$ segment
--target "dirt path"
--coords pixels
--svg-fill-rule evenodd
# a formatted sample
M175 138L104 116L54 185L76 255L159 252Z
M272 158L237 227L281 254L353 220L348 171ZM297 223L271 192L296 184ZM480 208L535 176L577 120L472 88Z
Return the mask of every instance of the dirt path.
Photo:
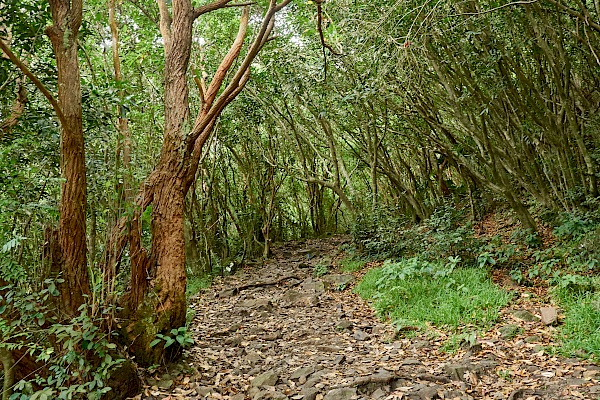
M319 279L313 277L313 267L339 258L344 237L335 237L324 241L310 241L286 244L274 249L274 257L263 267L227 278L193 301L192 308L197 312L191 329L197 344L187 353L186 361L193 372L181 372L181 368L151 379L142 399L276 399L339 400L364 398L387 399L596 399L600 398L599 368L581 361L560 359L546 354L542 347L550 344L552 329L543 325L535 315L539 306L525 294L502 313L498 326L474 342L451 354L440 350L449 338L442 332L432 332L411 338L398 338L392 327L379 321L368 306L352 292L354 277L333 271ZM531 310L531 318L514 311ZM514 333L506 335L507 326L513 327Z

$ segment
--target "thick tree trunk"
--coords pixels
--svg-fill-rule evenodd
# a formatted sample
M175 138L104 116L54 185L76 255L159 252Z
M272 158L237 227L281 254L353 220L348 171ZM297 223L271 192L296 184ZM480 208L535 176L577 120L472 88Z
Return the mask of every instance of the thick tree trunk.
M60 260L54 260L55 264L53 268L60 273L64 283L60 284L61 300L60 308L68 315L74 315L85 301L85 296L90 294L86 260L86 179L85 154L83 134L80 77L78 55L77 36L82 16L82 1L50 0L54 26L47 28L46 32L52 42L57 65L58 89L58 100L63 116L61 123L61 177L64 179L59 209L60 213L58 235L58 241Z

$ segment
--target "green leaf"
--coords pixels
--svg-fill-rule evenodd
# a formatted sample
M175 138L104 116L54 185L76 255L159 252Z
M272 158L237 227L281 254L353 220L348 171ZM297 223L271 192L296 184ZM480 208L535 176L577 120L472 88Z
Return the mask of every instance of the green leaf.
M155 346L162 341L160 340L162 339L157 339L153 340L150 344L150 346L151 348Z

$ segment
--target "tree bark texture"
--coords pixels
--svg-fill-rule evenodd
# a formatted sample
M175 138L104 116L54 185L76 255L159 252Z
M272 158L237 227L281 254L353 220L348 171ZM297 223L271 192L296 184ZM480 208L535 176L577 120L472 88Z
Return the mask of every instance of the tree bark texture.
M52 43L57 65L58 87L58 102L63 115L61 122L61 176L64 180L61 189L60 213L58 233L58 245L60 249L60 260L54 260L55 264L53 268L60 273L65 282L59 285L61 296L61 309L68 315L74 315L90 293L86 261L86 220L85 216L86 200L86 174L82 120L81 90L78 57L77 35L82 19L82 1L49 0L52 13L53 25L47 28L46 32Z

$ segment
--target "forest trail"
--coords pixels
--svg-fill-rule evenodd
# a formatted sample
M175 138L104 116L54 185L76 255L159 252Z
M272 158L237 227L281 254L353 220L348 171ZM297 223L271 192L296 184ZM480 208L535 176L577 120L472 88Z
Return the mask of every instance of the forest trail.
M329 239L287 243L273 249L273 257L262 266L226 278L192 300L192 308L197 312L191 328L196 344L186 353L185 362L192 372L177 368L166 375L154 374L140 399L304 399L308 400L383 399L527 399L597 399L600 395L600 368L580 360L559 358L545 353L542 347L550 344L553 328L543 325L537 317L527 318L526 310L539 314L539 306L526 296L518 297L502 312L497 325L469 345L465 345L452 354L441 350L449 338L444 332L435 330L409 338L397 336L392 326L379 320L369 306L351 290L358 277L333 270L318 279L313 274L314 266L337 261L343 256L340 246L349 239L337 236ZM514 335L505 335L512 328Z

